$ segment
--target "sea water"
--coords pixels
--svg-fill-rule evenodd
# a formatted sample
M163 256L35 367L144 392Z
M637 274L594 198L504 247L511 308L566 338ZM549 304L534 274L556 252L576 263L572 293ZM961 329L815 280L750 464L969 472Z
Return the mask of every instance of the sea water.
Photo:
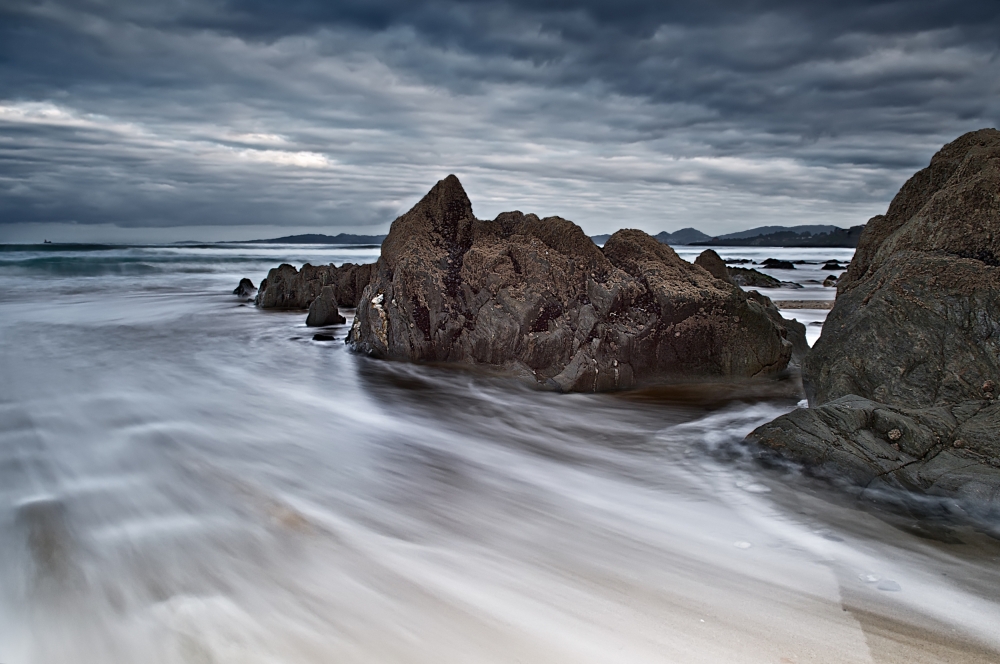
M3 246L0 262L0 651L1 663L570 662L996 662L1000 650L1000 545L971 527L882 512L795 473L759 467L741 441L750 430L797 406L797 396L696 399L549 393L467 371L381 362L355 354L343 343L348 325L329 329L334 341L316 341L301 312L262 311L230 294L242 276L258 282L276 264L375 261L379 249L288 245L98 246ZM723 257L816 260L773 276L805 286L774 299L832 300L833 290L810 282L826 276L819 261L850 258L850 250L722 248Z

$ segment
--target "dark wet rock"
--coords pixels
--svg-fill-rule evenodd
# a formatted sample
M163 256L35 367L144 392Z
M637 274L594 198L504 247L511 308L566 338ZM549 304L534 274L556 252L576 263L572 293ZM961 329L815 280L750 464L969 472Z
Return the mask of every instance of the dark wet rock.
M732 278L729 274L726 264L714 250L708 249L700 254L693 263L700 266L716 278L731 284L735 284Z
M253 297L257 290L252 281L248 278L242 278L237 287L232 294L242 298L248 298Z
M266 278L262 283L256 299L257 306L268 309L307 309L323 287L332 282L336 270L335 266L313 266L307 263L299 270L289 264L283 264L270 270Z
M382 358L420 362L456 362L482 366L553 389L569 391L612 390L661 381L715 377L748 377L775 374L785 369L793 350L785 328L772 320L765 307L734 286L683 260L668 246L640 231L618 231L600 249L573 223L555 216L543 219L518 212L503 213L494 220L478 220L458 179L451 176L439 182L415 207L394 222L369 285L364 291L348 341L358 350Z
M367 284L371 274L372 264L359 265L347 263L339 268L333 265L313 266L307 263L299 270L288 264L283 264L269 271L267 278L261 282L261 286L256 299L257 306L267 309L307 309L326 286L334 286L335 304L342 307L356 307L361 292Z
M944 147L932 160L930 166L914 175L897 194L883 220L864 232L857 256L839 282L837 302L805 367L811 402L818 404L852 393L886 403L913 408L981 398L981 385L1000 376L1000 270L991 258L1000 248L1000 131L983 130L965 135Z
M310 327L320 327L346 323L346 318L340 314L337 305L337 298L338 288L334 285L326 285L319 294L310 304L305 324Z
M822 270L843 270L847 268L841 264L837 261L827 261L823 266Z
M332 334L317 333L311 338L315 341L323 341L327 342L336 340Z
M785 455L862 483L875 481L893 487L961 498L964 502L997 505L1000 476L992 462L1000 450L1000 422L995 387L1000 377L1000 269L997 262L1000 240L1000 131L983 130L965 135L946 146L898 192L886 215L874 218L865 229L855 258L838 283L838 296L820 338L803 363L803 376L811 409L794 412L758 429L751 438ZM877 438L898 428L899 440Z
M981 384L1000 376L1000 270L975 260L935 253L904 251L891 256L872 277L839 294L820 338L805 364L808 394L812 403L819 404L850 394L862 395L889 404L917 408L982 398Z
M1000 235L996 228L999 202L996 195L998 164L997 151L1000 140L1000 130L982 129L962 136L945 146L932 158L931 163L908 180L893 199L886 214L873 217L865 227L853 260L838 289L845 291L872 275L891 254L899 250L940 251L954 255L976 258L989 265L996 265L1000 247Z
M961 500L967 508L984 514L1000 511L1000 470L989 462L1000 453L1000 442L996 434L1000 425L1000 403L984 401L973 401L922 409L894 407L852 395L843 397L816 408L798 409L753 431L748 438L768 452L791 458L808 466L813 472L834 480L871 490L896 489Z
M360 264L346 263L336 269L334 282L336 289L336 302L338 306L353 308L357 307L362 292L369 283L374 264Z
M830 275L821 283L825 287L836 287L836 286L840 278L836 275Z
M765 267L772 269L795 269L795 265L793 262L789 261L771 258L769 258L760 263Z
M781 286L781 281L775 278L751 268L728 267L728 273L734 283L745 288L777 288Z

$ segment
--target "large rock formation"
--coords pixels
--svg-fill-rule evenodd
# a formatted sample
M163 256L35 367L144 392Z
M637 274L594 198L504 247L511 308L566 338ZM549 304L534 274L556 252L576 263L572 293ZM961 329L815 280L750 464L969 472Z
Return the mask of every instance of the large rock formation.
M1000 237L1000 131L989 129L966 134L943 148L925 169L914 175L894 198L886 215L867 225L854 260L838 284L838 299L824 327L823 334L805 365L810 402L818 405L848 394L867 396L880 402L909 407L923 407L982 397L982 383L1000 377L1000 273L997 269Z
M346 263L339 268L333 265L313 266L307 263L299 270L288 264L283 264L270 270L266 279L262 281L256 299L257 306L268 309L308 309L315 299L324 293L326 297L333 297L332 305L343 307L356 307L362 291L369 281L372 268L371 264L358 265L351 263Z
M858 479L931 492L977 496L981 504L1000 504L1000 457L996 383L1000 378L1000 132L989 128L968 134L945 146L924 169L913 176L894 198L886 215L873 218L865 228L856 255L838 285L838 297L819 340L804 362L804 379L812 410L799 410L755 431L750 437L789 456L815 464L822 456L825 467ZM916 422L893 427L896 434L887 443L878 423L886 418Z
M359 350L379 357L420 362L459 362L486 366L564 391L588 391L626 388L655 381L709 377L751 377L778 373L785 368L793 350L785 329L772 318L764 304L680 258L669 247L640 231L620 231L609 238L602 251L572 221L508 211L491 221L478 220L458 179L452 175L437 183L419 203L393 223L369 286L364 290L348 340Z

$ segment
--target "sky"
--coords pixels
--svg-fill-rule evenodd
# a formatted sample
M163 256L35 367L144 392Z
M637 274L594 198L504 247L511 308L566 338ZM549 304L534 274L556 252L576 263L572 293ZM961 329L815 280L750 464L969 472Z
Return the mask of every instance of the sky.
M762 225L859 224L884 210L899 187L945 143L968 131L1000 124L1000 2L720 0L511 1L321 0L84 0L79 2L0 0L0 242L227 240L310 232L383 233L438 180L453 172L461 179L480 219L512 209L572 219L593 235L628 227L654 232L692 226L714 235Z

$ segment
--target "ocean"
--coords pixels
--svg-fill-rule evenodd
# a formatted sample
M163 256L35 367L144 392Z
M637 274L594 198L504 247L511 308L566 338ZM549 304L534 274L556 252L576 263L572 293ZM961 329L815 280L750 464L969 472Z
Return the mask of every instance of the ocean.
M787 468L762 468L740 442L750 430L802 404L790 394L742 394L725 389L589 395L549 393L467 370L377 361L351 352L342 341L351 323L331 329L332 341L315 341L302 312L261 311L230 294L242 276L258 282L276 264L367 262L377 259L377 247L234 245L7 245L0 248L0 658L3 664L398 662L609 663L1000 662L1000 542L968 525L882 509ZM722 257L814 261L769 273L790 284L767 294L778 300L832 300L821 261L850 259L851 249L719 248ZM810 341L818 338L826 309L785 309L809 324ZM677 247L691 261L702 248Z

